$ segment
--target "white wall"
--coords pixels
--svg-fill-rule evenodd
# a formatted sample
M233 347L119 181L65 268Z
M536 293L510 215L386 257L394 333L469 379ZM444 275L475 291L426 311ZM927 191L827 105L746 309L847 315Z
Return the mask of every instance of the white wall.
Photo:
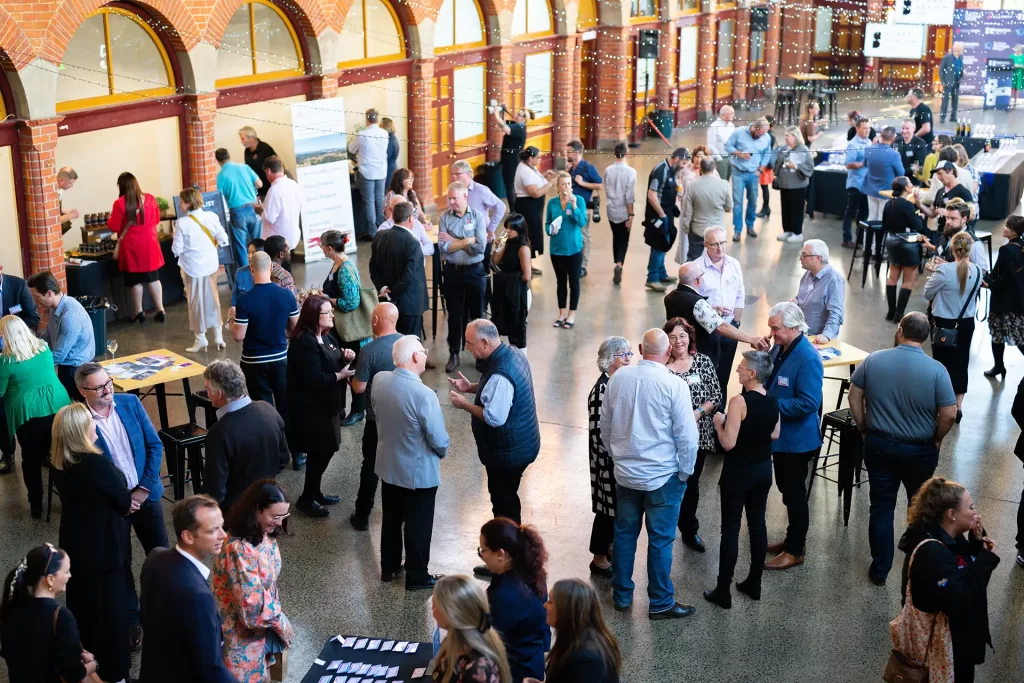
M143 192L162 197L170 202L182 189L181 153L178 117L161 119L79 134L59 137L56 148L57 167L70 166L79 174L73 189L64 193L64 210L79 209L80 217L72 221L73 228L64 237L64 250L77 248L81 241L80 227L84 224L84 214L108 212L118 197L117 176L126 170L136 176Z
M407 80L404 76L339 88L337 96L344 99L346 131L350 132L361 126L365 126L365 110L372 108L377 108L381 118L388 117L394 120L396 135L400 143L400 153L397 163L398 168L407 167L408 128L407 123Z
M23 276L22 258L19 227L16 200L13 161L13 146L0 147L0 215L6 217L0 225L0 262L3 266L3 272L18 276Z
M295 177L295 161L291 111L290 107L291 103L307 101L304 95L252 103L218 109L215 119L215 144L217 148L225 148L230 152L232 162L244 163L244 149L239 139L238 130L245 125L252 126L257 132L259 138L269 144L283 161L285 166L291 177Z

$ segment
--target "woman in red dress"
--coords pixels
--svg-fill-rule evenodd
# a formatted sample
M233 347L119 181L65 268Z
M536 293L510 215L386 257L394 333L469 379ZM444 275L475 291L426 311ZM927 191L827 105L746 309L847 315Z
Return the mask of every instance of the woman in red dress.
M120 245L118 263L120 270L124 273L125 285L130 288L133 310L133 322L144 322L143 301L143 283L147 287L157 310L155 318L158 322L164 322L165 316L162 299L162 287L159 278L159 270L165 263L157 235L157 226L160 220L160 211L154 197L141 191L138 181L132 173L124 172L118 178L119 199L113 204L108 225L112 232L118 234Z

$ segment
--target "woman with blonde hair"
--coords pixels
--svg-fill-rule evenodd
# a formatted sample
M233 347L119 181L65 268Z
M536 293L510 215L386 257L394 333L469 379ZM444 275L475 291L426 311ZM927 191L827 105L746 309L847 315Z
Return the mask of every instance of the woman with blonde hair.
M558 194L548 201L545 222L545 231L551 237L549 246L552 264L557 280L558 319L552 325L557 328L570 329L574 326L574 319L579 300L583 249L582 230L588 220L584 201L573 193L571 176L562 170L555 175L555 182ZM570 294L567 308L567 294Z
M9 434L17 436L23 459L23 478L27 489L32 518L40 519L42 515L42 500L43 492L41 466L49 454L53 417L59 409L71 403L68 393L60 382L54 369L53 356L45 342L37 338L20 317L12 314L0 318L0 338L4 346L0 358L0 397L3 401Z
M488 602L484 590L477 581L465 575L453 575L439 578L433 590L431 605L434 619L439 627L448 631L435 659L436 666L433 676L434 683L511 683L512 679L505 649L500 636L493 626Z
M970 493L961 484L939 477L931 477L921 486L908 509L907 528L898 545L905 554L901 594L919 611L935 615L936 627L927 661L930 672L929 681L974 682L974 667L984 662L986 646L990 644L987 601L987 584L1000 559L997 555L995 542L988 538ZM952 663L948 661L949 651L943 621L947 621L951 644ZM923 660L925 652L903 652ZM928 643L928 638L922 635L919 642Z
M59 533L59 546L75 559L75 571L67 586L67 604L79 625L82 647L96 656L99 677L105 681L120 681L128 676L131 663L129 644L129 619L128 606L134 599L130 569L130 549L126 517L140 507L132 498L123 474L95 444L97 437L96 426L88 407L81 403L74 403L61 409L53 420L51 455L52 475L60 496L62 510Z
M618 683L622 664L621 653L616 639L605 623L599 599L593 587L580 579L564 579L554 584L545 603L548 624L556 630L557 638L548 657L545 683L574 683L581 680L590 683Z
M229 238L217 215L204 209L204 201L201 193L196 188L185 188L179 195L180 204L186 215L176 220L171 251L177 257L184 283L189 312L189 326L195 337L193 346L186 348L186 352L194 353L207 349L206 329L212 329L214 333L214 343L219 351L226 347L223 337L219 297L217 291L217 275L219 268L218 247L229 246Z

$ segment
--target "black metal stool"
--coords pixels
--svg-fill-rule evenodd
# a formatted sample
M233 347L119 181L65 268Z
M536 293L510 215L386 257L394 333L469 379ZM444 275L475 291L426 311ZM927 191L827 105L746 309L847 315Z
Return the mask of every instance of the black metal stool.
M780 124L784 119L786 125L791 125L794 112L799 116L799 112L795 110L797 106L797 89L795 80L791 78L778 78L776 87L775 110L775 119Z
M880 270L884 255L883 254L885 232L880 221L859 221L855 241L855 246L846 280L849 281L863 241L864 260L862 278L862 289L865 285L867 274L870 267L872 241L875 242L875 262L876 277L880 276Z
M218 420L215 408L209 398L206 389L192 393L193 400L196 406L202 408L204 413L205 425L206 430L209 430Z
M194 492L199 493L201 489L203 460L201 451L205 446L207 430L195 424L187 424L171 427L158 433L167 454L168 469L173 491L173 502L185 498L186 473L185 475L186 453Z
M838 485L839 492L843 499L843 510L844 526L848 526L853 488L867 482L861 478L863 458L863 439L848 408L826 413L822 421L822 448L815 454L812 464L811 477L808 486L808 500L810 495L814 479L817 475ZM838 479L832 479L823 474L828 467L838 466ZM828 451L837 436L840 448L837 454ZM828 449L824 444L826 430L831 430ZM838 463L828 464L828 458L838 456ZM819 468L819 463L822 459L826 460Z
M834 122L836 113L837 99L837 90L830 88L824 88L819 91L818 99L821 115L827 111L827 120L830 125Z

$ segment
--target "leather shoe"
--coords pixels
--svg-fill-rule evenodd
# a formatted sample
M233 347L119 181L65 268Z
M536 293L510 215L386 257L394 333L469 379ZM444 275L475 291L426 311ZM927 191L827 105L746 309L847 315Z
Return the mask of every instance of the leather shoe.
M684 605L677 602L670 609L660 612L648 614L650 620L657 620L676 619L686 617L692 615L695 611L695 607L688 605Z
M352 513L349 519L351 526L355 529L359 531L368 531L368 519L360 516L355 513Z
M631 601L625 605L619 605L613 601L613 606L616 611L623 612L628 611L632 604L632 601Z
M293 458L293 469L296 471L300 471L304 468L306 464L307 458L306 454L302 453L293 453L292 460Z
M872 574L869 569L868 576L870 582L876 586L886 586L886 577L882 577Z
M324 506L334 505L339 503L341 499L340 496L324 494L321 493L316 496L315 501L321 505Z
M777 555L785 550L785 543L783 540L782 542L772 543L767 546L767 553L773 556Z
M1019 567L1024 568L1024 552L1020 553L1018 553L1016 557L1016 563Z
M323 518L329 516L329 510L315 501L311 501L307 502L303 501L298 501L295 506L298 510L311 517L318 518Z
M437 574L439 575L428 575L426 582L412 584L406 581L405 590L410 592L424 590L432 590L438 579L442 578L443 575Z
M705 553L706 549L702 539L698 533L695 533L691 536L682 536L681 540L685 546L699 553Z
M454 372L460 365L460 359L458 353L451 353L448 361L445 367L445 372L450 373Z
M8 474L13 471L14 463L14 458L13 454L3 453L0 457L0 474Z
M485 565L479 565L474 567L473 572L476 576L484 578L492 578L496 575L488 569Z
M795 556L784 551L765 563L764 568L770 570L784 570L804 563L804 556Z
M597 565L592 561L589 566L590 572L593 575L609 578L613 577L613 571L611 566L607 567L601 567Z
M382 573L381 580L383 582L390 582L397 578L405 573L405 567L403 563L399 568L391 572L387 573Z
M346 418L341 421L341 426L350 426L355 424L364 420L365 416L364 410L359 412L353 412L349 414Z
M132 652L136 652L141 649L143 642L143 627L139 624L135 624L130 627L128 636L129 642L129 647Z

